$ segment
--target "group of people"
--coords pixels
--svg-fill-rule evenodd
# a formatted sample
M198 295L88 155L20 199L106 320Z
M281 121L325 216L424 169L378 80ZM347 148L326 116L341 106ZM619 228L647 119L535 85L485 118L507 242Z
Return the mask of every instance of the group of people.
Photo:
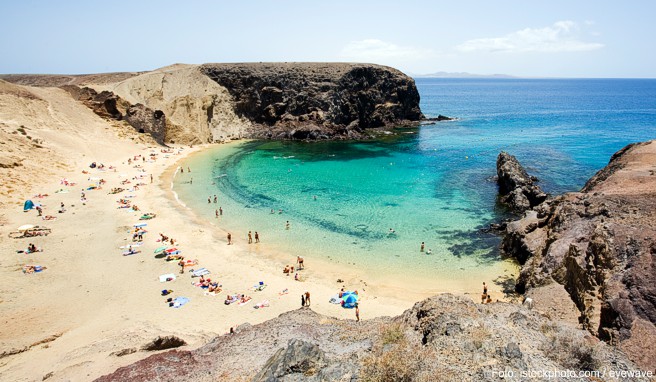
M423 242L421 242L420 248L420 252L422 252L423 253L425 249L425 243ZM429 248L425 253L428 255L432 254L432 249Z
M253 235L251 231L249 231L248 234L248 243L251 244L253 243ZM255 231L254 235L255 241L255 243L259 243L260 241L259 237L259 233L256 231Z
M483 292L481 298L481 303L483 304L487 303L491 303L492 301L491 295L488 292L488 288L485 282L483 282Z

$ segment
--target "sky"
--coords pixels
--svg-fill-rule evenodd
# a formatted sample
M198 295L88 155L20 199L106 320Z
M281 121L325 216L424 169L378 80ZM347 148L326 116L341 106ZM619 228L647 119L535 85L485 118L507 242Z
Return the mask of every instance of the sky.
M295 1L146 0L82 1L20 1L0 0L0 73L48 73L71 74L150 70L176 63L295 61L330 62L367 62L392 66L412 75L440 72L466 72L480 74L502 74L535 77L656 78L656 1L557 0L541 1L519 0L383 1Z

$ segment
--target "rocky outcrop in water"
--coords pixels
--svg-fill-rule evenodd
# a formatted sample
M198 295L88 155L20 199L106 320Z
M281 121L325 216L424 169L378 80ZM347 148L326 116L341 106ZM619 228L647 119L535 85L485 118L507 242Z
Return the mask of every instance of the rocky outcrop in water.
M654 370L656 363L656 348L651 345L656 339L656 140L628 146L613 156L608 166L598 172L580 192L566 194L546 201L528 211L522 219L508 224L502 244L503 251L517 258L523 265L516 285L519 292L532 293L544 288L552 288L554 284L562 286L578 309L579 321L583 327L601 339L617 346L628 354L631 359L644 368ZM545 304L560 304L555 299Z
M191 351L173 350L154 355L102 377L96 381L229 381L233 380L272 381L354 381L358 380L391 381L439 380L497 381L504 375L543 370L634 371L638 369L619 352L584 331L547 319L540 314L510 303L476 304L468 298L445 294L419 302L400 316L361 321L339 320L319 315L306 308L285 313L277 318L255 326L245 325L238 328L235 333L217 337L205 346ZM625 377L618 381L638 381L647 379ZM557 382L569 379L554 377ZM523 380L541 380L535 377Z
M538 180L537 178L528 174L515 157L505 152L501 152L498 157L496 166L497 170L500 200L503 203L507 205L514 211L518 213L522 213L527 210L538 205L547 199L547 194L543 192L539 186L535 184Z

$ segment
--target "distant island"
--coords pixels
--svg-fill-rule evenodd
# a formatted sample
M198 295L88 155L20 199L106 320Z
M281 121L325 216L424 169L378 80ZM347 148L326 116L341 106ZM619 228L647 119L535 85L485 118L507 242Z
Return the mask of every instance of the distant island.
M432 73L424 74L412 74L411 76L415 78L488 78L505 79L509 79L520 78L520 77L504 74L491 74L487 75L483 74L476 74L464 72L448 72L441 71Z

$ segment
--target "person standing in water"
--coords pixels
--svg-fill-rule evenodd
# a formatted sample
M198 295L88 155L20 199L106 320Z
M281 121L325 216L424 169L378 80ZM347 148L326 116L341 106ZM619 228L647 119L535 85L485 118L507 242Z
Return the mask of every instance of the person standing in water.
M217 210L215 210L215 217L218 218L219 216L219 211Z
M223 212L222 207L219 207L219 215L222 216Z
M425 247L425 243L423 242L421 242L420 251L420 252L424 252Z
M248 233L248 243L251 244L252 244L253 240L252 239L252 234L250 230Z
M286 229L289 230L290 228L290 224L288 220L286 223Z
M260 242L259 237L259 235L257 231L255 231L255 236L254 234L255 239L255 243L259 243Z
M232 244L231 239L231 235L229 232L227 235L228 245L231 245Z

